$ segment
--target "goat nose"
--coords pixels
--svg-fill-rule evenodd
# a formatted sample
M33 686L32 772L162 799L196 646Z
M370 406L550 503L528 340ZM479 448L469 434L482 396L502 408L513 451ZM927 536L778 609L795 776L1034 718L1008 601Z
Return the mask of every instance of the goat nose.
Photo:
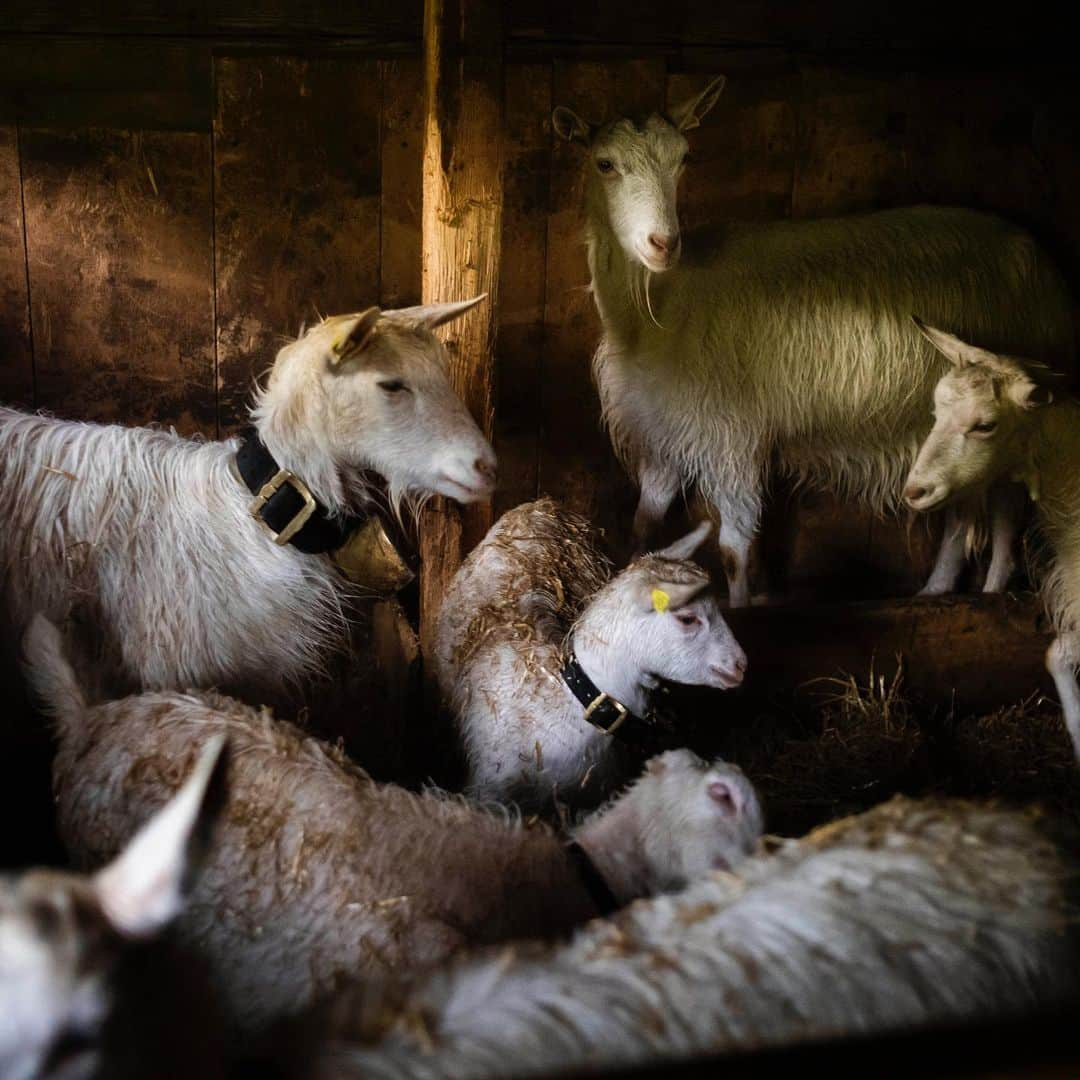
M478 474L492 483L496 481L496 466L494 462L484 457L477 457L474 462L474 468Z
M678 242L678 235L664 235L656 233L651 233L648 238L649 242L652 247L665 254L673 251Z
M908 502L917 501L925 497L929 489L925 486L914 482L908 484L904 490L904 497Z
M735 659L734 666L736 670L740 675L745 673L747 669L747 659L744 655Z

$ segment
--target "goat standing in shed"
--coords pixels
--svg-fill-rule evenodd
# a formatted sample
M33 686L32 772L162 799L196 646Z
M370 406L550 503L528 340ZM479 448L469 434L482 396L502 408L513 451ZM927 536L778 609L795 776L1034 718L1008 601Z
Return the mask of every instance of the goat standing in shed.
M934 391L935 420L908 478L904 496L913 510L926 511L964 499L981 498L992 483L1005 479L1023 484L1030 493L1048 547L1049 569L1042 583L1044 601L1058 634L1045 659L1060 696L1066 726L1077 757L1080 761L1080 690L1076 674L1080 664L1080 403L1068 395L1056 400L1054 387L1063 381L1042 365L994 353L916 320L923 333L951 364Z
M445 350L432 331L474 307L478 300L329 318L280 351L253 410L255 431L239 441L200 442L161 431L67 422L0 409L0 562L8 621L18 633L36 610L64 619L73 605L84 610L110 679L125 689L218 685L273 690L312 671L345 634L343 600L348 584L326 553L343 544L357 517L374 513L380 496L370 474L382 475L392 506L436 492L466 503L487 497L494 487L495 455L448 381Z
M692 1056L749 1050L838 1037L1025 1015L1034 1009L1073 1006L1080 990L1076 948L1076 866L1069 848L1041 815L956 801L895 799L871 811L830 825L672 895L639 902L611 919L591 922L565 946L494 950L411 980L362 985L333 1004L326 1026L333 1035L312 1077L478 1080L489 1077L581 1074L595 1069L655 1065Z
M90 878L61 871L35 870L0 879L0 1075L6 1080L77 1080L159 1077L183 1080L224 1076L221 1031L214 1031L215 1015L198 968L155 939L178 914L196 877L223 799L224 738L210 739L191 774L168 803L137 831L119 855Z
M589 522L546 498L508 511L467 558L446 591L437 625L435 653L440 690L456 716L468 759L468 794L547 811L555 798L573 807L594 805L621 780L627 765L622 738L648 737L653 694L661 679L725 689L739 685L746 669L746 658L710 594L708 572L688 560L709 534L707 522L665 550L640 558L609 581L609 567L598 553Z
M562 106L552 116L556 133L587 148L587 241L591 286L604 328L593 364L603 412L616 452L641 487L633 534L643 547L680 489L695 486L720 516L719 538L733 607L749 602L748 555L759 525L770 460L800 481L833 490L882 511L899 507L903 481L925 429L926 410L942 366L911 329L906 315L914 309L999 347L1070 363L1073 353L1072 305L1060 277L1029 235L995 217L960 209L914 207L840 219L727 225L708 236L681 237L675 197L689 147L685 136L715 104L725 81L720 77L702 93L638 124L626 118L595 126ZM1004 490L995 497L992 559L984 589L1002 591L1015 564L1013 545L1021 517L1015 492ZM968 522L952 511L926 592L949 592L963 569Z
M69 852L81 866L97 866L123 845L136 824L170 797L199 747L218 734L228 734L233 753L226 805L216 843L177 927L178 936L210 964L231 1019L244 1034L260 1032L276 1019L300 1009L344 980L437 963L464 945L563 935L582 922L649 893L681 887L717 867L731 867L751 853L763 829L756 792L738 769L720 762L708 764L686 750L655 757L637 783L573 830L570 847L548 827L499 808L484 808L434 791L417 795L393 785L376 783L339 752L258 710L217 694L150 693L88 708L63 651L58 629L39 617L25 636L28 677L55 718L59 747L53 767L60 831Z

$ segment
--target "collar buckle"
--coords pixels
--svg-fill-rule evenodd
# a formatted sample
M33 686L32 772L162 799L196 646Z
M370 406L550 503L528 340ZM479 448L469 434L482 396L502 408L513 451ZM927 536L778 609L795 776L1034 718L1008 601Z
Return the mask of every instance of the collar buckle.
M317 507L316 500L307 485L289 470L282 468L264 484L248 507L249 513L270 535L274 543L281 546L286 545L304 526L314 513ZM292 518L279 532L275 532L266 522L262 515L263 509L276 492L287 484L303 499L303 505Z
M586 721L592 722L591 718L593 713L605 703L610 703L619 716L610 726L600 728L607 735L613 735L628 717L629 711L626 706L605 692L600 692L585 709L584 717Z

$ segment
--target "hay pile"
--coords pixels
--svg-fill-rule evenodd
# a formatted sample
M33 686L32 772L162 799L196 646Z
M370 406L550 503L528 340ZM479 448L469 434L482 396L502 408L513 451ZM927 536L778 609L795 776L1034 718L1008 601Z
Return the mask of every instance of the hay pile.
M902 669L889 680L872 671L864 682L853 677L819 680L808 687L810 704L793 704L737 733L725 749L756 783L766 802L770 831L794 836L841 816L866 810L895 794L960 796L998 799L1014 804L1037 802L1080 825L1080 776L1057 704L1037 694L988 715L968 715L922 708L904 690Z

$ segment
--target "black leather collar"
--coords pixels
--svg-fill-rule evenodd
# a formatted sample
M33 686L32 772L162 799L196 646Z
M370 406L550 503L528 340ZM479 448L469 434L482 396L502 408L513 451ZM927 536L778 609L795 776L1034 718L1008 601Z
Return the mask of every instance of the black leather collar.
M566 845L566 851L600 916L605 917L617 911L620 905L609 886L584 848L575 840Z
M650 742L655 734L651 717L647 719L630 712L624 705L600 690L583 669L572 651L568 655L560 672L563 680L577 699L585 708L585 719L606 734L613 735L617 732L629 741L644 741L647 737Z
M366 515L354 515L344 518L332 516L324 506L316 500L301 479L281 467L260 440L254 428L249 428L240 433L241 444L235 458L237 469L244 483L255 497L251 505L252 516L266 526L275 542L281 544L289 543L304 554L323 554L340 548L358 526L368 519Z

